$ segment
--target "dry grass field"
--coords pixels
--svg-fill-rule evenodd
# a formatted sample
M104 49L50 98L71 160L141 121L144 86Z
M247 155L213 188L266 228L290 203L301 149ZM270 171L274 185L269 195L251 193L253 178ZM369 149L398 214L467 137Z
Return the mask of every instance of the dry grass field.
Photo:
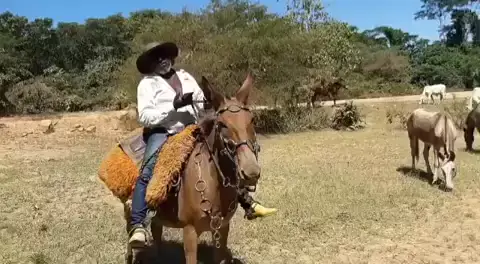
M366 115L367 129L351 132L325 131L261 137L262 151L260 155L263 172L255 197L265 204L279 207L279 212L275 216L265 219L249 221L243 219L243 211L239 209L233 221L229 242L233 255L242 263L257 264L306 263L389 263L480 263L480 155L464 152L465 145L462 133L456 142L458 174L453 192L447 194L437 186L431 186L423 173L412 175L407 171L411 161L406 131L399 129L396 122L387 125L386 110L408 111L418 107L417 101L392 103L365 103L360 106ZM0 263L62 264L123 263L126 238L122 207L97 178L96 172L102 158L116 140L124 135L121 131L113 129L115 116L98 116L60 118L52 134L43 134L37 131L39 121L5 119L0 140ZM183 251L179 231L167 229L165 246L160 263L183 263ZM212 249L208 244L201 247L200 258L201 263L210 263ZM70 131L77 123L85 127L95 124L96 132ZM418 168L425 170L425 164L421 158ZM209 243L210 236L204 233L203 238ZM474 142L474 148L480 149L480 143Z

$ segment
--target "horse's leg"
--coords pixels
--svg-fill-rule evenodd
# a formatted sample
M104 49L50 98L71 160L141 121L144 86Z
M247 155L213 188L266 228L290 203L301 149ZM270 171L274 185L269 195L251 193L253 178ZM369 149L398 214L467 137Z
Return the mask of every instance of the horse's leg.
M220 248L215 248L214 253L214 263L221 264L226 264L231 262L231 257L229 254L227 244L229 232L229 229L230 225L228 224L223 227L219 229L220 239L219 238ZM215 239L212 231L212 240L215 244Z
M129 243L127 243L127 246L125 256L125 264L133 264L134 258L132 249Z
M142 255L143 251L143 249L133 248L132 247L129 242L128 244L127 242L127 251L125 255L125 263L128 264L139 264L143 263L143 259L144 255Z
M123 203L124 214L125 222L126 220L125 228L128 235L132 227L131 222L131 200L127 200L127 201ZM135 260L134 255L134 253L129 243L127 243L126 251L125 256L125 263L128 264L133 264Z
M474 127L470 127L466 126L468 127L464 128L464 137L466 145L466 149L467 151L471 151L473 150L474 134ZM477 129L480 133L480 129L478 128Z
M163 226L158 220L154 219L152 219L151 226L151 231L153 239L154 247L156 251L157 256L158 255L161 249L162 236L163 232Z
M333 101L333 103L332 107L335 107L336 105L336 100L330 91L329 93L328 91L328 95L329 99Z
M314 92L314 93L311 98L311 102L312 108L314 108L314 104L318 95L317 92Z
M418 141L414 136L410 136L409 138L410 140L411 156L412 160L412 164L411 169L413 173L416 169L415 168L415 161L417 153L418 145Z
M439 148L438 150L435 146L433 151L434 153L434 170L433 174L432 185L436 183L438 180L438 174L437 174L440 162L439 161Z
M427 173L432 173L431 167L429 161L429 151L431 146L429 144L425 144L424 142L424 147L423 154L427 169Z
M127 233L129 233L132 227L131 222L131 200L128 200L123 203L124 216L126 223L125 228Z
M183 230L184 250L186 262L186 264L197 264L197 257L198 241L198 237L199 235L194 225L188 225L183 228Z

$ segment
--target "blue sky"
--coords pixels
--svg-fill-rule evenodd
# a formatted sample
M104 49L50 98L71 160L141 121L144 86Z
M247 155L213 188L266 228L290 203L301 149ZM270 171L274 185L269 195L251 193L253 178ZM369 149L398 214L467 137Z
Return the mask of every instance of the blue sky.
M51 17L57 22L61 21L68 22L81 22L90 17L104 17L116 13L127 15L132 11L149 8L161 9L178 12L184 7L191 11L195 11L207 4L210 0L83 0L77 1L55 0L0 0L0 12L8 11L32 19L42 17ZM323 0L327 11L333 17L357 26L362 30L369 29L382 25L386 25L404 30L422 37L434 40L438 39L438 21L418 20L413 19L414 13L420 9L421 4L420 0ZM285 0L260 0L259 2L269 7L270 11L285 14ZM66 5L67 1L71 3Z

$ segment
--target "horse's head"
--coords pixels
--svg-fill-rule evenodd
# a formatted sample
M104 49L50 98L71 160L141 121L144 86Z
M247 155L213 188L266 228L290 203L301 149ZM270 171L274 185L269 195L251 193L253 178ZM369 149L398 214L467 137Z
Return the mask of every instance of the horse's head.
M451 119L447 116L445 116L443 125L444 125L443 132L445 136L444 141L445 139L445 149L443 154L439 153L441 161L440 168L442 173L445 180L445 190L453 190L453 180L457 174L457 169L455 163L456 156L455 152L454 143L457 137L457 129L455 125Z
M214 137L214 148L218 151L220 155L228 157L236 166L236 172L246 185L255 185L260 176L261 169L257 159L259 148L254 127L254 115L248 107L248 99L253 86L253 78L249 73L241 87L236 91L236 95L232 98L226 98L214 89L205 77L203 77L200 86L205 96L206 101L212 105L215 114L209 127L203 129L204 133Z

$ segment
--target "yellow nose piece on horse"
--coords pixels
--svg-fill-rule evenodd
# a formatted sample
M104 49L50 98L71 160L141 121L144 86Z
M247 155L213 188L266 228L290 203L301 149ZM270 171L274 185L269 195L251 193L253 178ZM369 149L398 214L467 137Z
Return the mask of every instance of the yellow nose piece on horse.
M252 206L253 210L254 210L253 215L256 217L266 217L271 215L277 212L279 210L275 208L268 208L256 203L255 202Z

